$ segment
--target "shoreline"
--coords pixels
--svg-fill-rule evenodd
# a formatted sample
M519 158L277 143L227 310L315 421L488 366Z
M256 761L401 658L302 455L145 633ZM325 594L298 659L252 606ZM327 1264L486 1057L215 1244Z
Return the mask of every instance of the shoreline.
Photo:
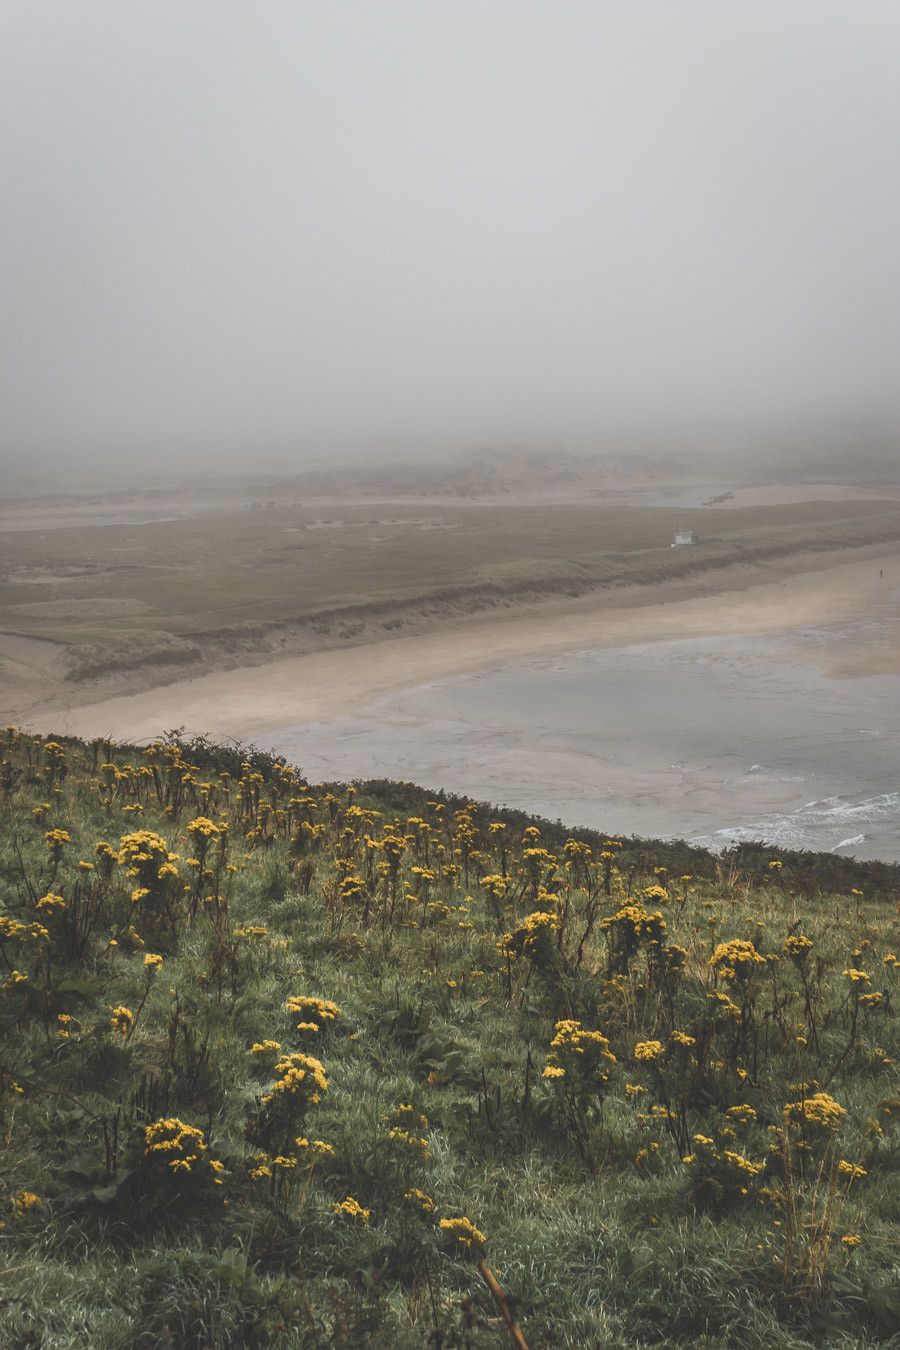
M431 626L420 632L207 671L138 690L127 688L128 675L120 677L118 688L86 701L83 689L73 688L65 701L52 697L17 714L23 725L37 730L145 741L175 726L221 739L251 740L275 729L321 722L356 711L396 691L451 676L489 670L527 658L570 651L722 635L795 635L797 656L820 664L827 674L845 677L900 673L900 628L895 592L900 574L900 547L895 543L823 554L794 555L766 566L733 567L688 583L622 588L619 593L601 592L563 603L479 615L444 629ZM880 626L887 640L862 643L849 632L827 643L803 643L803 629L859 625L860 621Z

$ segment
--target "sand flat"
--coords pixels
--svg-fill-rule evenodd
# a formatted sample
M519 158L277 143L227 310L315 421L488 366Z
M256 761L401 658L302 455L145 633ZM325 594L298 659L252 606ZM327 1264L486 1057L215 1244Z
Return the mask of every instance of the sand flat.
M897 620L900 550L895 546L815 558L783 560L771 568L771 580L759 582L757 568L742 578L731 571L729 588L710 595L675 595L662 587L640 589L640 595L592 596L556 610L504 617L486 616L451 628L274 660L265 664L215 671L139 692L79 704L77 687L65 702L58 698L23 719L33 727L88 736L107 735L144 741L173 726L221 737L253 738L275 728L325 720L352 712L392 692L454 674L491 669L530 656L667 639L755 634L795 634L866 619L873 627L868 641L835 633L834 641L804 647L805 657L823 665L839 661L841 675L900 672L900 635L890 621Z

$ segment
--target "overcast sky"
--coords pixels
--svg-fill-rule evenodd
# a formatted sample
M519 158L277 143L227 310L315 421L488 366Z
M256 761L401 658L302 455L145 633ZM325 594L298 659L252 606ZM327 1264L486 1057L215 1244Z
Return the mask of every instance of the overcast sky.
M900 424L900 7L895 0L330 0L4 0L0 8L0 452L10 457L77 454L281 456L359 447L405 451L496 441L609 444L620 438L743 437L864 425L889 433Z

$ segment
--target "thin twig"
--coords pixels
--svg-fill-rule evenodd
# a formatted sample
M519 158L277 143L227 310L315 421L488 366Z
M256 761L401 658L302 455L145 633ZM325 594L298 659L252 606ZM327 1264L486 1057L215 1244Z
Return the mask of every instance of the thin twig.
M478 1263L478 1270L488 1287L510 1334L512 1341L519 1350L528 1350L528 1346L523 1334L514 1317L506 1295L486 1261L482 1258Z

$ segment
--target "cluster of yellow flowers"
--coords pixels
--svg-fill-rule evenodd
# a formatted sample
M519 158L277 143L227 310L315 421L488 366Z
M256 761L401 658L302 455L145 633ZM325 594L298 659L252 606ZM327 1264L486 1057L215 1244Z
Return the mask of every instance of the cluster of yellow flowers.
M46 832L45 837L45 843L47 847L54 855L58 855L64 846L72 842L71 835L67 830L60 828L55 828Z
M43 1204L42 1198L34 1192L27 1190L21 1190L12 1198L12 1207L16 1216L20 1217L29 1212L41 1208Z
M559 918L557 914L546 911L535 911L528 915L516 928L512 936L514 944L527 953L535 948L539 941L547 935L555 933L559 925Z
M651 1062L661 1057L664 1052L664 1045L658 1040L648 1040L636 1043L634 1051L634 1058L640 1062Z
M315 1034L322 1031L327 1024L335 1022L341 1015L341 1008L331 1000L305 996L290 996L286 1004L287 1011L301 1019L296 1025L299 1031Z
M610 1051L608 1038L599 1031L586 1029L578 1019L562 1019L555 1023L553 1038L550 1043L550 1050L542 1076L548 1079L560 1079L566 1076L567 1071L577 1070L583 1075L593 1076L597 1074L605 1081L604 1063L616 1063L616 1056Z
M487 1240L485 1234L478 1229L468 1217L462 1216L455 1218L444 1218L439 1220L439 1228L460 1246L466 1248L483 1247Z
M723 991L714 991L707 994L707 1002L711 1012L727 1020L735 1020L740 1018L741 1014L740 1008Z
M725 1114L728 1119L735 1123L743 1125L748 1125L754 1122L757 1118L757 1113L755 1109L747 1104L739 1104L727 1108Z
M158 866L169 859L169 851L167 841L155 832L148 830L139 830L121 837L118 855L118 860L121 864L135 869L133 875L138 875L138 869L145 864L152 863ZM97 844L97 852L108 845Z
M741 1154L730 1150L722 1150L722 1156L728 1164L738 1172L744 1173L749 1178L754 1178L762 1172L764 1167L764 1163L754 1163Z
M276 1155L270 1158L264 1153L257 1153L256 1158L256 1165L250 1169L248 1174L251 1180L257 1181L270 1178L279 1173L289 1173L297 1167L297 1157L293 1155Z
M268 1039L261 1042L257 1042L252 1045L249 1053L256 1056L273 1056L280 1052L282 1048L281 1043L274 1040Z
M427 1214L433 1213L435 1206L434 1200L419 1188L414 1187L404 1192L404 1199L420 1211Z
M301 1150L309 1150L310 1154L316 1157L334 1156L335 1152L333 1146L320 1139L316 1139L311 1141L305 1137L300 1136L295 1139L295 1147Z
M49 930L43 925L36 922L25 923L0 914L0 944L7 941L20 940L44 941L49 939Z
M698 1182L702 1178L707 1185L711 1183L719 1194L732 1194L736 1196L748 1196L751 1185L764 1170L765 1164L755 1162L735 1150L721 1147L715 1140L701 1133L693 1135L694 1151L681 1159L684 1164L698 1168Z
M711 968L727 980L737 980L742 981L748 979L755 967L765 964L765 958L756 949L752 942L740 939L733 939L716 946L708 963Z
M199 816L190 822L187 827L187 833L194 839L210 840L221 835L225 827L217 824L207 817Z
M363 879L352 873L342 879L339 886L339 892L341 901L346 902L353 899L356 896L365 892L366 886Z
M343 1201L332 1205L333 1211L339 1215L357 1222L363 1226L368 1225L371 1217L371 1210L365 1208L353 1197L348 1195Z
M649 900L657 900L665 904L669 898L668 892L665 887L657 883L644 888L642 893L645 898Z
M573 1019L563 1019L555 1023L554 1036L550 1044L552 1049L560 1051L570 1051L577 1054L584 1054L588 1047L595 1049L607 1060L615 1063L615 1056L610 1052L608 1039L598 1031L584 1029L580 1021Z
M67 903L63 896L50 892L41 897L36 903L35 907L37 911L45 915L51 915L67 908Z
M818 1091L800 1101L786 1104L784 1108L784 1117L786 1124L801 1127L809 1127L815 1130L828 1131L838 1131L847 1113L844 1107L826 1092Z
M109 1023L111 1029L121 1035L123 1039L129 1037L134 1021L134 1015L130 1009L123 1005L112 1008Z
M624 905L613 915L603 920L601 926L605 930L615 933L629 946L639 941L660 943L664 941L667 927L665 919L660 911L650 912L639 902L629 902Z
M278 1095L302 1096L307 1101L313 1104L319 1103L323 1094L329 1089L323 1065L317 1058L300 1053L291 1053L275 1064L275 1072L279 1075L269 1092L261 1097L262 1103L269 1103Z
M430 1156L429 1140L424 1136L417 1136L399 1126L394 1126L389 1129L387 1138L391 1141L420 1154L424 1159Z
M219 1160L208 1157L208 1148L202 1131L175 1117L159 1119L146 1126L144 1132L144 1154L150 1159L164 1163L168 1171L173 1175L193 1173L198 1163L204 1162L213 1176L214 1185L222 1185L220 1174L224 1169L224 1164Z
M430 1141L425 1135L417 1132L427 1130L429 1126L428 1116L416 1111L411 1103L400 1103L386 1120L391 1124L386 1136L390 1141L425 1158L430 1157Z

